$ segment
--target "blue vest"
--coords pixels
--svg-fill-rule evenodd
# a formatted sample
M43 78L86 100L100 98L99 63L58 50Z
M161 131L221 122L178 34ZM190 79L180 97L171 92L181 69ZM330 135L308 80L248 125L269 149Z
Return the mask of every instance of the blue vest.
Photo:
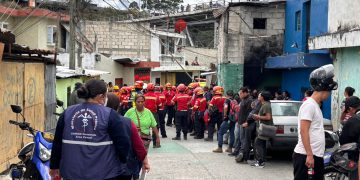
M64 118L64 127L62 145L62 155L60 163L60 171L61 175L64 179L77 180L102 180L117 177L115 176L126 174L128 171L126 164L119 162L118 154L108 133L108 125L111 109L97 104L84 103L72 106L71 106L65 111ZM130 127L130 123L126 124L131 128Z

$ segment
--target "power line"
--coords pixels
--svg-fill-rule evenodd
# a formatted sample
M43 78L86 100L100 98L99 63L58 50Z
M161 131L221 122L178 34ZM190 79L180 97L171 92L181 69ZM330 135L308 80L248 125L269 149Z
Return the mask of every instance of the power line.
M2 18L6 13L8 9L9 8L10 8L15 1L13 0L9 6L7 7L5 11L0 18L1 21Z
M159 38L160 42L164 47L169 48L179 47L183 48L182 47L175 44L175 46L167 45L163 42L162 41L162 40L159 35L156 34L152 32L145 27L140 24L141 23L136 22L132 19L129 20L139 25L144 29L145 29L147 33L150 33L150 35L153 35ZM190 49L182 48L185 50L193 53L196 54L209 57L214 58L214 57L203 54L193 51L189 50ZM104 2L105 2L111 7L116 10L117 9L110 4L104 0ZM121 0L120 1L131 14L132 12L128 9L130 8L126 7L124 3L123 4ZM173 54L171 53L169 54L172 55L173 58ZM143 32L145 31L139 30ZM137 27L134 28L138 29ZM174 57L173 59L175 59Z
M149 33L151 34L149 35L153 35L159 38L161 44L165 47L169 48L169 46L164 43L160 37L161 36L159 36L140 24L137 24ZM174 53L170 53L170 55L172 58L172 60L176 62L185 72L190 79L192 79L191 75L187 72L187 71L176 59L173 54ZM122 1L123 0L119 0L122 5L132 14L133 14L130 10ZM116 8L115 8L104 0L103 1L105 2L110 5L110 6L116 10ZM133 19L129 19L135 23Z
M26 21L35 11L36 10L42 6L45 2L46 1L43 1L39 4L40 5L33 9L32 10L28 16L21 22L15 27L14 28L12 31L15 32L17 29L18 28L23 24L26 22Z
M32 27L37 24L42 20L46 18L46 17L52 13L53 12L50 12L48 13L44 16L43 16L38 20L35 22L24 28L23 29L23 30L15 34L16 37L19 36L30 29Z
M12 14L18 4L20 0L18 0L14 7L11 11L10 13L4 21L5 23L7 20Z

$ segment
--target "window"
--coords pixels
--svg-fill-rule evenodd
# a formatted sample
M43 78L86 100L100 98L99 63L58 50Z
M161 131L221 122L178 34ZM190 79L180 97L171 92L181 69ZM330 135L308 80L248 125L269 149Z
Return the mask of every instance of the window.
M297 116L299 111L300 107L302 104L301 102L272 102L271 105L272 111L272 115L275 116Z
M57 28L56 26L48 26L47 29L47 44L50 45L54 45L55 43Z
M301 30L301 12L299 11L298 10L295 14L295 31L297 31Z
M266 29L266 25L267 19L265 18L254 18L253 21L253 28L256 29Z
M7 29L8 29L8 23L6 22L0 22L0 28Z

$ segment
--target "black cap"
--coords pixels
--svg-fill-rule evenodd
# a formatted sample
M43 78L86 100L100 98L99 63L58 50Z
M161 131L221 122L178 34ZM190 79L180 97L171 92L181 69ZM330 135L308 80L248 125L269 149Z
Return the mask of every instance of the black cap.
M347 111L350 107L354 108L356 108L360 107L360 99L356 96L352 96L348 98L347 98L345 102L345 108Z

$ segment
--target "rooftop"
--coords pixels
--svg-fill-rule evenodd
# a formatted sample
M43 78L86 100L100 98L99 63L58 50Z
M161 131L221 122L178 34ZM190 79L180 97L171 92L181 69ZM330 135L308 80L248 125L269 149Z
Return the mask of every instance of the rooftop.
M58 19L58 17L60 14L62 22L63 21L68 21L70 20L70 16L65 14L54 12L46 9L28 8L17 9L13 9L0 5L0 14L4 14L9 15L13 17L26 17L30 15L32 17L42 17L46 16L47 18L54 19Z

